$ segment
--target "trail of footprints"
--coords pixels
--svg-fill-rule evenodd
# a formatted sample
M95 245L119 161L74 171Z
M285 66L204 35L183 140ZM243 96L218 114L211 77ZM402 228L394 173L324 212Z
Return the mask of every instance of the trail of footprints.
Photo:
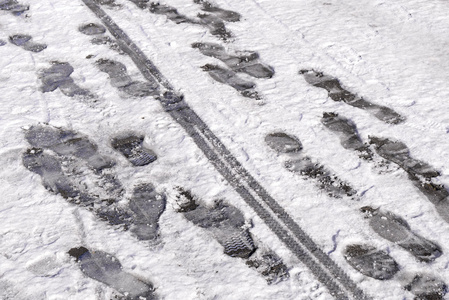
M208 206L201 202L189 191L182 188L178 188L178 203L179 207L178 212L182 213L185 218L197 226L205 229L211 233L215 238L224 248L224 253L232 257L239 257L245 260L248 266L255 269L264 276L269 284L278 282L284 280L289 277L287 268L279 257L271 250L253 237L248 228L248 223L241 212L236 208L226 203L222 200L216 200L213 206Z
M207 64L201 67L205 71L216 81L228 85L236 90L245 97L261 100L261 97L255 89L256 85L254 82L243 79L236 73L245 73L250 76L258 79L265 78L271 78L274 74L273 68L259 61L259 55L255 52L244 51L236 54L228 54L224 46L214 43L195 43L191 46L198 49L204 55L215 58L223 62L226 66L221 66L217 64ZM214 6L210 2L202 0L194 0L194 2L200 5L204 13L197 14L197 19L190 18L179 13L177 9L163 4L153 2L151 3L145 0L129 0L142 9L146 9L155 14L165 15L169 20L179 24L184 23L203 26L207 28L212 35L217 36L222 40L228 42L233 34L226 29L224 22L235 22L240 21L240 14Z
M32 40L32 36L25 34L16 34L9 37L9 41L14 45L18 46L28 51L35 52L40 52L47 48L47 45L42 43L36 43ZM24 5L15 0L0 0L0 10L6 11L10 12L16 16L20 16L29 10L29 5ZM7 42L3 40L0 40L0 46L4 46Z
M360 209L363 216L367 219L372 230L381 237L397 245L407 251L421 262L430 263L442 255L442 249L438 244L424 237L415 234L405 220L391 212L366 206ZM325 172L324 167L316 163L312 163L310 158L301 155L302 145L296 137L280 132L268 134L265 138L266 144L280 155L287 155L286 167L290 170L316 179L320 183L320 187L332 196L354 195L355 191L349 189L335 176ZM391 279L400 269L397 263L387 252L378 249L368 244L351 244L345 247L343 255L350 266L367 276L380 280ZM414 293L418 299L442 299L446 291L446 284L432 275L426 274L417 274L412 281L404 288ZM365 153L369 153L359 138L354 139L355 129L347 120L342 118L342 126L330 126L337 134L346 133L340 135L342 144L355 151L359 150ZM409 161L408 167L415 166L420 174L429 172L434 175L426 165L415 161L411 162L407 151L405 155L407 160L396 157L400 162ZM338 115L333 114L334 119Z
M439 172L426 163L415 159L411 156L407 147L404 143L384 138L369 136L369 143L364 143L358 133L356 125L348 119L331 112L324 112L321 122L327 129L337 135L343 148L357 152L360 158L374 164L374 152L387 161L396 164L405 171L412 182L427 198L435 206L437 211L443 219L449 222L449 193L446 187L436 182L435 178L439 176ZM438 244L422 236L415 234L406 221L394 213L377 208L366 206L360 209L372 230L381 237L397 245L407 251L419 261L425 263L430 263L442 255L442 249ZM328 172L325 168L308 157L301 154L303 147L298 138L283 132L276 132L266 135L265 142L273 150L285 158L285 167L292 172L297 172L306 177L315 179L322 190L335 197L352 196L357 193L349 185ZM330 98L335 101L341 101L357 108L363 109L372 114L381 121L391 124L397 124L404 121L403 117L389 108L374 104L344 89L338 79L313 70L304 70L300 71L308 83L319 88L326 89ZM402 269L393 258L386 252L366 243L347 245L343 251L343 255L349 265L364 275L380 280L387 280L392 278ZM404 288L414 294L417 299L442 299L447 290L447 284L431 274L416 274Z
M223 46L213 43L195 43L191 46L197 49L204 55L218 59L224 63L228 68L213 64L207 64L201 67L203 70L208 72L211 77L217 81L228 85L240 92L243 96L259 100L260 97L255 89L256 84L250 81L247 81L239 77L236 73L244 73L255 78L271 78L274 74L273 68L259 61L259 55L255 52L249 52L247 51L235 54L228 54Z
M272 149L287 158L284 164L285 168L292 172L298 173L307 178L310 178L317 181L318 186L325 191L331 196L338 198L344 196L352 196L356 194L356 191L348 184L341 180L335 175L331 174L325 167L318 163L313 161L310 157L306 156L301 153L303 149L302 143L297 138L282 132L277 132L266 135L265 140L266 144Z
M386 123L395 124L403 122L404 118L399 114L390 108L372 103L359 96L348 91L342 87L340 81L336 78L314 70L302 70L298 73L303 75L306 82L316 87L325 89L328 93L328 96L333 100L337 102L343 102L354 107L365 110L373 115L380 120Z
M326 128L338 136L342 147L357 152L360 158L373 162L374 154L370 145L374 146L375 152L385 160L396 164L406 172L413 183L435 206L437 211L443 219L449 222L448 198L449 194L446 187L434 181L439 176L439 172L426 163L412 158L407 147L403 142L370 136L369 143L364 143L359 135L355 124L348 119L334 113L324 112L321 122ZM381 237L397 245L407 251L419 261L426 263L430 263L442 255L442 249L438 244L424 237L415 234L405 220L391 212L369 206L365 206L360 209L369 223L370 228ZM312 163L311 159L300 154L303 148L299 140L295 137L282 132L267 134L265 141L268 146L279 154L287 158L285 165L288 169L316 179L320 184L320 188L328 192L331 196L344 195L341 182L334 175L334 180L329 180L329 175L322 171L325 168L317 163ZM370 244L348 244L343 253L348 264L366 276L381 280L391 279L400 269L397 263L387 252L377 249ZM405 121L402 117L391 109L371 103L358 96L351 93L344 89L336 78L315 71L303 70L299 73L304 75L307 82L317 87L327 89L329 97L335 101L342 101L352 106L366 110L382 121L391 124L395 124ZM442 299L448 289L445 283L433 275L427 274L418 274L403 288L415 294L416 299ZM336 182L341 191L336 193ZM346 195L353 195L355 192Z
M115 161L98 153L98 148L88 137L73 131L48 125L35 125L26 130L25 136L31 147L23 155L22 159L24 166L41 177L44 187L75 205L88 209L100 219L121 230L129 231L139 240L158 242L159 236L159 225L158 221L166 206L166 196L157 193L151 183L138 184L133 189L132 196L127 203L123 201L124 188L118 180L114 171ZM244 259L247 265L261 274L269 284L276 283L289 277L288 270L279 256L251 235L241 212L222 201L218 201L215 207L207 207L186 191L179 189L179 199L188 199L187 203L181 205L179 211L192 223L209 231L222 246L226 255ZM85 275L108 285L130 299L156 299L151 283L145 283L122 271L119 262L110 255L101 251L90 251L84 247L70 249L69 254L75 257ZM95 95L77 85L71 77L74 69L68 62L52 61L50 67L39 72L38 77L42 83L40 90L44 93L59 90L68 97L95 98ZM135 97L158 96L159 92L157 83L142 82L134 80L129 76L125 65L117 61L106 59L98 59L95 64L99 70L109 75L111 85L123 93ZM219 59L238 72L245 72L259 78L272 77L273 69L257 62L258 54L252 53L246 58L226 54L223 47L213 44L196 44L204 52L207 46L217 46L206 54ZM125 157L135 167L145 166L155 161L158 156L151 150L143 146L143 136L126 134L113 137L110 145ZM111 49L123 54L115 41L105 35L106 31L102 25L91 23L79 26L80 33L95 37L90 41L96 45L107 44ZM229 13L231 19L236 20L236 15L214 7L205 2L203 8L223 16ZM17 44L30 51L46 49L29 42L31 38L27 35L21 45ZM255 94L252 82L249 87L240 88L243 95ZM151 10L161 12L164 6L152 5ZM215 66L216 76L220 78L219 67ZM236 79L234 87L243 84ZM173 11L168 9L174 19ZM115 5L109 1L107 5ZM228 78L225 83L230 84Z
M99 218L120 230L129 231L139 240L157 243L159 239L159 218L166 208L166 196L158 193L152 183L141 183L134 186L132 195L128 202L122 200L124 188L118 180L114 171L115 160L99 153L97 146L86 136L74 131L42 124L29 127L25 132L25 137L31 147L22 154L23 165L30 171L39 175L45 188L51 192L59 195L71 203L89 210ZM244 259L249 266L264 276L269 284L284 280L289 277L287 268L279 257L267 247L253 237L249 231L248 223L239 210L221 200L211 207L206 206L188 191L178 188L178 212L192 223L210 232L223 247L226 255ZM109 254L99 251L91 252L84 247L70 249L69 253L79 261L82 272L86 275L110 286L121 293L125 293L130 299L153 298L151 283L145 283L122 271L120 263ZM157 159L157 155L143 144L144 137L136 134L117 135L111 139L111 147L126 158L135 167L142 167L150 164Z
M447 222L449 222L449 193L447 187L439 184L436 180L440 173L427 163L418 160L411 157L408 147L402 142L385 138L369 136L369 144L373 146L377 154L386 160L397 165L405 171L411 181L417 188L435 207L440 216ZM373 158L373 154L368 145L363 143L357 132L356 126L346 118L334 113L324 113L322 121L326 128L338 135L344 148L359 152L361 157L371 159ZM349 143L347 141L354 141Z
M185 23L189 24L202 26L208 29L211 34L217 36L223 40L227 40L233 36L226 28L224 22L235 22L240 20L240 15L237 13L225 10L215 6L206 1L194 1L202 6L202 10L206 13L199 13L196 19L190 18L179 13L176 8L155 2L150 2L146 0L128 0L136 4L141 9L145 10L148 9L151 13L165 15L169 20L174 22L177 24Z
M22 156L24 166L41 177L43 185L50 191L61 196L71 203L89 209L100 219L123 230L128 230L139 240L157 242L159 238L159 219L166 207L166 196L158 193L151 183L137 184L133 189L132 197L127 201L122 201L124 189L114 173L115 160L98 153L98 147L85 136L73 131L46 125L34 125L26 131L25 136L31 147ZM209 232L223 247L225 254L245 260L248 266L255 269L264 276L270 284L289 278L287 268L276 254L253 237L241 212L224 201L216 201L215 206L207 206L188 191L178 188L179 212L193 224ZM412 182L430 201L444 220L449 221L448 189L435 181L440 173L427 164L411 157L406 144L384 138L370 137L369 143L364 143L358 134L356 126L353 122L335 113L325 112L321 121L326 128L339 136L342 147L357 152L361 158L371 162L374 156L373 148L378 155L405 170ZM229 85L246 97L260 99L253 82L240 78L236 73L243 73L256 79L268 79L274 75L274 69L260 61L257 53L248 51L228 53L223 45L213 43L193 43L192 47L223 64L208 64L202 67L214 80ZM298 138L282 132L267 134L265 141L269 147L285 158L285 168L315 181L318 187L333 197L355 197L357 192L347 183L341 180L322 165L302 153L303 147ZM85 275L108 285L131 299L157 299L151 283L142 281L123 271L119 262L107 253L81 247L70 249L69 254L75 257ZM381 237L406 250L419 261L427 263L434 261L442 254L441 248L435 243L414 233L405 220L391 212L364 206L361 211L372 229ZM192 19L182 15L173 7L144 0L129 0L141 8L156 14L162 14L175 23L187 23L206 27L210 32L228 42L232 36L223 23L240 21L239 13L221 9L204 0L194 0L204 12ZM331 99L367 111L385 123L396 124L403 122L404 118L392 109L372 103L346 90L337 78L312 70L301 70L300 73L309 84L326 90ZM402 269L388 253L365 243L347 245L342 253L350 266L367 276L381 280L391 279ZM128 74L125 65L117 61L106 59L96 60L97 68L109 76L111 85L123 93L135 97L158 96L158 84L133 80ZM41 92L51 92L58 89L68 97L80 96L87 98L95 98L93 94L77 85L70 76L74 70L70 63L54 61L50 68L40 71L38 76L42 83ZM111 146L135 167L145 166L157 160L157 155L143 144L143 136L130 134L111 138ZM427 274L417 274L404 288L416 295L416 299L442 299L446 291L446 284L434 276ZM105 28L101 25L90 23L79 27L80 32L93 37L91 42L96 45L108 45L111 49L123 54L116 41L106 34ZM30 35L18 34L10 37L9 42L30 52L41 52L47 45L33 42ZM30 8L12 0L0 0L0 10L7 10L19 15ZM119 6L112 0L95 0L100 4L115 7ZM88 183L81 179L88 175L91 179Z

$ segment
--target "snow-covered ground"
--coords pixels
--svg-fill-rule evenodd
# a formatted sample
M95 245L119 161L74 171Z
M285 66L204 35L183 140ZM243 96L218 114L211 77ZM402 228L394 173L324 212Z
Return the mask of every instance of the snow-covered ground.
M357 286L373 299L413 299L416 295L404 289L418 275L449 283L449 220L444 218L444 205L432 203L401 167L375 154L373 160L361 159L357 152L343 147L338 136L323 125L321 120L324 112L332 112L353 121L363 142L374 136L404 142L414 159L427 163L441 174L432 181L449 188L449 100L449 61L447 53L448 3L440 0L415 1L323 1L216 0L212 5L239 13L240 21L223 23L232 36L224 41L203 24L175 23L164 14L138 8L135 0L99 1L102 8L139 48L229 151L268 193ZM133 95L119 81L113 74L101 70L101 60L117 61L124 65L132 82L146 82L135 62L116 45L110 31L89 36L80 31L80 25L103 24L85 3L95 1L17 0L30 8L19 15L0 9L0 136L1 154L0 299L110 299L118 293L114 287L89 277L68 253L70 249L83 246L92 252L107 253L119 260L125 272L153 285L159 299L334 299L328 288L279 238L216 168L189 133L164 108L154 95ZM98 153L117 162L109 171L116 175L125 190L116 201L126 206L138 184L151 183L159 194L167 196L166 207L159 220L159 236L156 242L140 241L133 232L101 220L95 210L84 208L45 188L42 176L24 167L23 154L32 146L25 136L31 127L39 124L76 132L98 146ZM216 233L191 222L179 212L179 187L188 190L207 206L219 199L243 212L256 246L274 251L288 268L289 277L269 285L261 273L247 265L247 260L226 255ZM258 78L239 72L240 79L255 83L258 99L247 97L229 85L220 83L200 67L208 64L231 68L220 59L202 54L192 43L212 43L222 45L226 53L238 55L258 52L260 62L274 69L272 78ZM283 132L300 140L303 147L301 152L357 191L354 196L332 197L312 179L285 169L284 162L290 156L272 150L265 141L266 134ZM380 231L359 209L365 205L391 212L405 220L413 233L438 245L443 254L430 262L420 261L398 243L381 236ZM390 108L405 119L397 124L384 122L365 109L332 100L326 89L311 85L300 71L312 69L338 79L344 89L372 103ZM380 280L364 275L350 265L344 257L345 249L350 244L368 244L387 253L398 263L399 270L390 280ZM135 166L111 145L111 139L130 133L145 136L144 145L156 153L157 160L144 166ZM70 79L89 96L71 96L68 76L57 75L67 86L44 89L43 71L64 62L73 67ZM198 13L214 14L201 10L203 5L185 0L167 0L162 3L199 23ZM90 191L98 176L85 165L75 177ZM91 39L108 36L109 43L97 45ZM0 8L12 4L16 1L0 0ZM25 34L33 38L20 45Z

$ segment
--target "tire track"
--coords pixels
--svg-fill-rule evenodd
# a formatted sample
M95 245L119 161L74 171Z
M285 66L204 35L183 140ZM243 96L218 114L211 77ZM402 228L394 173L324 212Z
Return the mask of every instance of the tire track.
M331 295L338 299L370 299L344 272L334 261L330 259L287 213L243 167L200 118L184 101L182 95L174 94L174 88L138 47L102 9L92 0L83 0L87 7L100 19L116 40L122 51L128 54L146 79L151 82L157 81L161 87L161 93L157 98L166 111L181 125L217 170L278 237L295 255L299 260L305 264L322 284L327 287Z

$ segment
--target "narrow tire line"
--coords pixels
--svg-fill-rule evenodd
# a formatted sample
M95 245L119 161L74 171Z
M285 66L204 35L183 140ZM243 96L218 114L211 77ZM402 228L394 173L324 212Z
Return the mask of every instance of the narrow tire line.
M149 82L156 82L162 86L165 93L157 98L165 109L186 131L209 160L219 172L246 202L289 249L305 264L322 284L326 286L332 295L337 299L369 299L334 261L327 256L317 245L249 173L237 160L192 109L183 101L183 97L174 93L174 88L156 67L126 34L104 11L94 0L82 0L85 4L103 23L116 39L122 51L128 54L142 74ZM245 185L249 187L260 199L259 201L250 193ZM260 202L264 203L269 209L265 208ZM353 297L348 297L349 293Z

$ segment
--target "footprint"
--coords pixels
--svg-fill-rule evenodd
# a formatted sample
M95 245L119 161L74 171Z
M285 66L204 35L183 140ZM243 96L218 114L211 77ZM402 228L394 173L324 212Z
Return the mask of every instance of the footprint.
M117 205L117 200L108 198L104 199L99 198L98 195L92 194L87 192L81 182L79 183L73 179L74 174L63 172L62 165L65 161L59 157L50 153L45 152L41 149L31 148L24 153L23 158L23 165L32 172L41 176L44 187L55 194L59 194L70 203L75 204L81 207L85 207L92 211L101 219L107 221L112 225L121 225L126 230L129 226L130 215L122 208Z
M344 251L344 257L349 264L355 269L364 275L380 280L387 280L393 277L399 270L398 264L396 262L387 252L377 249L372 246L363 244L351 244L346 247Z
M370 144L374 144L377 153L384 158L397 164L407 172L415 176L422 176L428 179L439 176L440 174L439 172L426 163L415 159L410 156L409 150L407 146L403 143L398 141L393 141L385 138L381 138L370 136Z
M329 113L325 112L322 117L321 122L326 128L335 133L339 136L341 145L346 149L354 150L360 152L360 157L364 159L371 160L372 158L372 153L368 146L363 143L359 135L355 124L348 119L341 116L335 113Z
M249 267L254 269L259 273L267 280L268 284L276 283L285 280L289 277L288 269L278 255L267 247L263 245L256 247L254 242L254 238L246 227L246 221L241 211L234 207L221 201L216 201L213 206L206 206L192 195L190 191L178 188L177 200L179 207L177 211L183 214L185 218L197 226L205 229L210 232L219 243L223 246L225 254L229 256L244 259Z
M101 155L98 151L98 147L85 136L74 131L55 127L48 125L34 125L27 129L25 133L25 138L32 147L45 148L53 151L62 156L73 156L84 160L94 171L101 171L105 169L110 168L116 164L111 158Z
M79 30L80 32L86 35L98 35L103 34L106 32L106 28L100 24L93 23L90 23L79 26Z
M433 261L442 255L442 249L436 244L412 232L407 222L399 216L387 211L386 212L367 206L361 208L361 210L369 220L369 224L372 229L383 238L396 244L408 251L420 261L425 262L431 262Z
M274 252L268 249L262 249L260 246L256 251L245 263L251 268L253 268L263 276L266 280L268 284L276 284L289 278L289 274L287 266L283 262L281 258Z
M23 154L23 163L26 168L40 176L45 187L52 192L60 195L69 202L87 208L101 219L124 230L130 230L140 240L147 240L153 242L158 239L159 218L165 209L166 200L164 195L156 193L154 187L149 183L137 185L134 189L133 194L127 205L122 203L123 187L112 169L116 162L110 158L102 155L98 151L98 147L85 136L74 131L55 127L48 125L36 125L26 129L25 138L32 147Z
M114 50L120 54L125 54L121 49L119 45L116 41L117 40L113 39L109 36L105 36L104 33L106 32L106 28L103 26L99 24L93 23L89 23L80 26L79 29L80 32L86 35L93 36L95 36L91 41L92 44L97 45L108 45L110 49Z
M53 277L57 275L61 270L61 264L58 260L55 254L49 255L48 254L42 257L41 257L34 261L29 263L26 268L29 271L38 276L47 277Z
M218 82L226 84L232 87L241 93L245 97L252 98L258 100L262 99L254 89L256 85L252 82L244 80L238 77L236 73L230 70L223 68L219 66L207 64L201 68L208 73L211 77Z
M413 299L418 300L440 300L444 299L444 296L447 292L447 286L444 282L437 278L431 275L425 274L426 275L420 274L422 275L416 275L412 281L407 285L403 288L413 293L416 297Z
M46 92L52 92L59 88L61 92L65 95L69 97L73 97L77 96L87 98L94 98L95 96L87 90L82 88L78 86L70 76L74 70L70 64L66 62L62 62L54 61L51 67L40 71L38 76L42 83L40 90L45 93Z
M110 7L111 8L120 8L121 6L121 5L116 3L115 0L92 0L99 5L105 5Z
M152 13L165 15L168 19L176 23L176 24L187 23L195 23L194 21L185 16L180 14L176 9L170 6L158 3L153 2L148 6L145 1L139 0L130 0L133 2L137 4L140 8L144 7L142 6L149 7L149 9Z
M224 253L232 257L236 257L247 258L251 256L256 249L252 238L248 230L244 228L245 223L245 219L242 213L236 208L218 200L214 205L210 207L196 201L189 191L182 190L178 197L180 208L178 211L182 213L186 219L190 221L194 224L211 232L217 240L224 248Z
M152 150L147 148L143 146L144 137L132 134L113 138L111 142L112 147L118 151L122 154L135 166L144 166L154 162L157 158L156 154Z
M28 170L41 176L44 187L55 194L60 194L63 198L68 199L72 202L82 206L92 206L95 201L95 199L89 195L82 193L68 177L62 171L61 161L54 155L44 152L43 149L37 148L28 149L23 155L22 160L23 164Z
M145 0L129 0L136 4L139 8L143 10L148 8L152 13L157 14L164 15L170 20L177 24L186 23L196 25L200 25L205 27L209 29L210 33L219 37L224 40L226 40L231 37L231 33L227 30L221 18L215 15L209 14L198 14L198 19L192 19L179 13L176 8L167 5L154 2L150 3Z
M10 36L9 39L11 43L24 49L25 50L33 52L40 52L47 48L47 45L38 43L31 42L32 38L30 35L22 34L15 34L17 35Z
M83 274L90 278L103 283L117 291L125 296L125 299L135 300L146 299L148 300L157 299L157 297L154 293L154 289L151 283L143 281L124 271L121 264L117 258L103 251L90 251L84 247L70 249L68 254L76 259Z
M15 0L0 0L0 10L10 11L12 13L17 16L23 14L24 12L29 10L29 6L20 4Z
M262 64L258 61L259 57L258 53L252 52L243 54L239 56L235 55L231 55L227 54L224 47L218 44L212 43L194 43L191 47L199 49L202 54L208 56L213 57L219 59L225 63L229 68L235 72L240 72L245 73L253 77L258 78L271 78L274 74L274 70L270 66Z
M108 36L99 36L101 37L96 37L91 40L91 43L95 45L108 45L110 49L115 51L122 55L125 54L120 47L120 46L115 40Z
M112 86L129 95L135 97L146 97L152 95L154 96L159 95L159 85L156 81L151 83L147 81L143 82L135 81L128 75L127 70L125 65L119 62L111 60L105 59L101 59L96 62L98 68L103 72L107 73L111 81Z
M199 13L198 16L199 20L199 24L204 26L209 29L209 30L211 34L219 37L220 38L225 41L229 40L232 36L232 33L226 29L224 22L218 17L214 15L208 14L203 14Z
M2 40L0 40L0 47L5 45L8 43L6 41Z
M277 132L266 135L265 140L266 143L270 148L278 153L296 153L300 152L303 148L302 144L296 137L288 135L282 132Z
M344 89L341 85L338 79L313 70L301 70L298 74L302 74L308 83L316 87L322 88L327 90L331 99L338 102L342 101L354 107L366 110L371 113L377 118L385 123L396 124L403 122L406 119L388 107L378 105L367 101L364 99Z
M318 163L313 162L311 158L303 155L301 152L303 147L300 141L295 137L282 132L277 132L266 135L265 140L266 143L271 149L287 158L284 165L287 170L300 174L317 181L319 188L327 192L329 196L339 198L345 195L350 197L356 194L356 191L348 184L344 182L327 170L323 166Z
M370 144L374 144L376 152L381 156L386 159L397 164L407 172L410 180L426 197L431 203L435 205L436 210L441 217L447 222L449 222L449 191L445 186L434 182L434 178L439 176L441 174L428 164L424 162L415 159L410 156L409 149L404 143L383 138L379 138L370 136Z
M157 193L152 185L147 183L148 184L140 184L134 188L133 195L129 203L129 207L133 214L133 224L131 227L131 231L141 240L155 241L158 237L159 221L161 214L165 211L166 203L166 196Z
M218 7L214 6L209 2L204 0L194 0L194 3L202 5L202 10L206 12L212 13L221 19L228 22L236 22L240 21L241 16L239 13L228 10L222 9Z

